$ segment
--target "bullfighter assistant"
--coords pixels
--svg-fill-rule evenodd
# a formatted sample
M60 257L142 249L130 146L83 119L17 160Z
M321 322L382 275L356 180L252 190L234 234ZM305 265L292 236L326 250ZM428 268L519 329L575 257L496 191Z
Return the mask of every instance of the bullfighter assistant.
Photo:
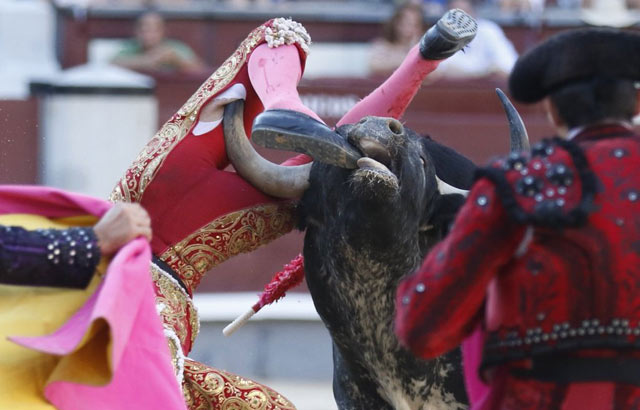
M530 151L498 159L480 173L447 238L431 251L418 273L401 283L397 296L396 332L408 347L422 358L436 357L460 344L479 325L482 330L482 361L478 373L489 386L488 395L475 396L474 409L637 409L640 402L640 301L637 291L640 274L640 177L636 169L640 158L640 137L632 130L631 122L638 109L635 81L640 80L640 34L610 29L581 29L557 34L522 56L511 74L509 84L513 98L527 104L545 99L559 134L565 137L546 140L534 145Z

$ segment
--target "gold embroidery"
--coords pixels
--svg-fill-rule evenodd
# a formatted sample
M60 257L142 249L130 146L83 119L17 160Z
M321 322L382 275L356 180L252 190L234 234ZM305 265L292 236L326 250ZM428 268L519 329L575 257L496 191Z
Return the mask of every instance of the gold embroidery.
M180 342L183 353L188 354L192 346L199 331L199 321L196 309L191 299L176 281L154 264L151 264L151 271L156 293L156 304L160 309L159 313L163 321L164 325L174 331ZM177 356L172 354L174 362Z
M114 202L129 202L125 200L125 199L119 184L118 184L111 193L108 199L109 201Z
M211 410L215 409L232 410L291 410L296 409L286 398L269 388L258 383L221 370L215 369L189 359L185 359L185 371L183 385L186 401L190 410Z
M160 258L176 271L188 288L192 291L199 283L204 274L220 263L237 254L251 251L262 245L267 243L288 232L293 228L294 220L294 204L290 202L282 202L274 204L266 204L228 214L218 218L201 228L164 252Z
M238 48L200 87L195 93L146 145L114 189L109 198L111 201L140 202L145 189L153 179L165 158L178 143L185 137L196 118L197 110L210 98L216 94L233 80L246 61L251 51L264 41L264 33L267 25L262 25L254 30L241 44Z

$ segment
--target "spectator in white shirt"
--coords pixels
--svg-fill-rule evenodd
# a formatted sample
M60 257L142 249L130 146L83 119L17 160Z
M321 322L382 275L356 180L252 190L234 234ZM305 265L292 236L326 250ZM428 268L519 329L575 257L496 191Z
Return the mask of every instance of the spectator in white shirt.
M492 76L507 78L518 57L518 53L499 25L493 22L476 16L471 1L467 0L451 0L448 8L458 8L463 10L475 17L478 24L478 29L475 39L466 47L462 53L457 53L441 63L435 73L448 78L474 78Z

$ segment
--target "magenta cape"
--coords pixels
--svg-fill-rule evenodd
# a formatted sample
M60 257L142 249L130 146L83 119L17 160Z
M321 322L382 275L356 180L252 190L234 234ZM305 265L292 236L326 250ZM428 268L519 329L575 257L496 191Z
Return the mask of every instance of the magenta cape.
M480 378L478 373L482 359L484 336L484 332L479 324L471 335L466 338L462 344L463 367L466 390L471 404L471 409L474 410L483 408L490 392L489 387Z
M106 322L111 337L111 352L109 365L112 372L111 382L103 386L93 386L60 380L48 383L44 392L45 397L60 410L139 410L144 409L185 410L186 406L179 384L174 374L167 342L164 336L161 321L156 312L154 292L149 268L151 256L149 244L145 240L137 239L124 246L114 257L108 267L106 276L95 292L65 324L51 335L33 338L11 337L13 341L30 349L61 356L71 355L92 326L98 322ZM0 214L19 213L41 215L47 217L58 218L81 215L101 216L112 205L106 201L43 187L0 186ZM87 363L87 372L91 372L91 364Z

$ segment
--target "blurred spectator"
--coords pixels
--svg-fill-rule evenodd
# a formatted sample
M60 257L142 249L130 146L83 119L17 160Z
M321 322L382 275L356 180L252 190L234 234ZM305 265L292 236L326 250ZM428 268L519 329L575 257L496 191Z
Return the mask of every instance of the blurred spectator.
M165 22L161 15L155 12L147 12L140 17L136 23L135 38L128 41L112 60L112 63L133 70L156 71L201 72L207 68L188 45L176 40L165 38Z
M581 13L581 17L584 22L593 26L604 26L620 28L627 27L635 24L639 21L635 14L631 13L627 7L627 2L624 0L585 0ZM631 0L628 2L633 6L633 1Z
M439 16L443 14L447 11L447 0L411 0L412 3L422 4L424 14L427 16Z
M405 57L410 49L418 42L425 31L425 25L422 7L419 4L407 3L396 8L395 12L391 18L385 25L383 29L383 37L374 40L372 47L369 65L371 74L376 75L386 75L392 72L398 67Z
M76 7L80 9L94 7L103 7L107 8L113 6L118 7L122 6L131 7L146 7L146 8L164 5L182 5L194 2L200 0L51 0L55 6L62 7Z
M450 0L448 8L460 8L476 18L478 25L476 37L462 53L457 53L441 63L435 73L445 77L454 78L470 78L490 76L496 76L506 79L519 56L513 45L505 35L502 29L495 23L489 20L478 18L470 0Z
M254 5L271 5L281 3L284 1L280 0L226 0L225 3L235 7L241 8L245 8Z
M538 8L544 4L540 1L528 0L499 0L499 4L502 11L510 13L520 14L524 14Z

